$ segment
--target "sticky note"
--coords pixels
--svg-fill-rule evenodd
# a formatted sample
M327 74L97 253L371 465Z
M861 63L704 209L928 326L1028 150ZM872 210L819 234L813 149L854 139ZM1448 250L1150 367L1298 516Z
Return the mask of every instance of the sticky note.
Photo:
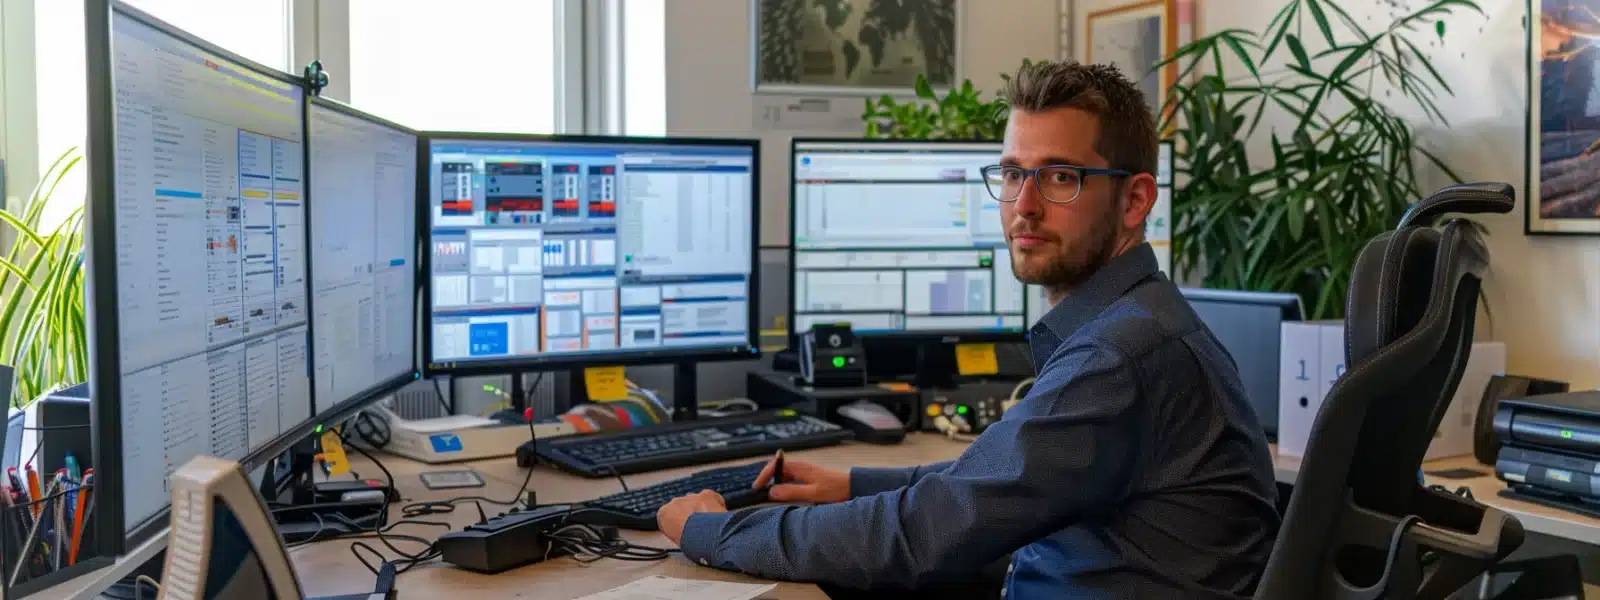
M624 368L620 366L610 366L606 367L592 367L584 369L584 377L587 394L590 399L598 401L620 400L628 397L624 374Z
M350 464L336 429L327 429L322 435L320 439L322 451L319 456L327 467L329 477L338 476L350 471Z
M990 343L968 343L957 345L955 349L959 375L986 375L998 373L998 367L994 344Z

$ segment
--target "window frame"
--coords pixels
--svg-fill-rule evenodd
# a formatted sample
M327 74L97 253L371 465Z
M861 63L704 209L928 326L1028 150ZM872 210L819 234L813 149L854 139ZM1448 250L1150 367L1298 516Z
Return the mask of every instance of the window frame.
M548 0L554 3L557 36L554 71L563 86L555 101L555 134L621 133L623 119L621 0ZM41 158L38 147L38 123L35 7L32 2L0 0L0 157L3 207L17 209L40 180ZM331 79L321 95L340 101L349 101L350 49L350 0L288 0L290 62L297 70L318 59ZM6 241L0 233L0 245Z

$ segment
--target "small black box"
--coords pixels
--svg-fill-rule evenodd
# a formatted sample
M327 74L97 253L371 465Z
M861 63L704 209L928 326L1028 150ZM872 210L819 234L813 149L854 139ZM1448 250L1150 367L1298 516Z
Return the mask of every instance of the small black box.
M790 408L837 423L837 410L840 406L865 399L883 405L896 415L911 430L920 429L919 412L922 404L920 392L913 388L893 389L876 385L849 387L807 387L795 374L756 369L747 374L747 390L750 398L764 409Z

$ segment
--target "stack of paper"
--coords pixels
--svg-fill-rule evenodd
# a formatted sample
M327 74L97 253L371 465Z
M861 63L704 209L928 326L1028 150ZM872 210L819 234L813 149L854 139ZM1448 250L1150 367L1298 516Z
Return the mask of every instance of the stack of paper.
M775 588L777 584L748 584L714 581L690 580L659 576L650 576L613 589L583 597L578 600L752 600Z

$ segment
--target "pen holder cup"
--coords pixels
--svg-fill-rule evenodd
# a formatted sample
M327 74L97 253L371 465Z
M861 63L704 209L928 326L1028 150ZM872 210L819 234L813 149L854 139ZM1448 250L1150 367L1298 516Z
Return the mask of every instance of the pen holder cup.
M88 559L99 555L94 534L94 501L93 486L70 481L63 475L53 480L41 490L37 500L31 499L30 494L12 494L10 486L4 488L5 497L0 502L0 556L0 588L5 599L21 598L66 580L80 571L76 566L87 566Z

